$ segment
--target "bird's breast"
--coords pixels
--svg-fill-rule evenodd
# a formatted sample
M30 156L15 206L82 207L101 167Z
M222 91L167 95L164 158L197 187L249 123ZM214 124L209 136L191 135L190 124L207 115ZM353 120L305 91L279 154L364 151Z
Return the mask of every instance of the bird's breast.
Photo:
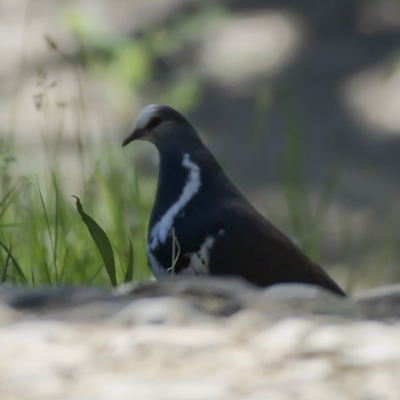
M185 251L185 248L180 248L178 239L175 243L173 241L169 241L165 244L161 245L155 249L152 249L150 244L147 245L147 253L152 273L156 277L160 277L173 274L182 275L201 276L210 274L210 262L212 251L218 237L225 233L221 230L215 235L210 235L205 238L196 251Z
M199 191L201 186L201 178L200 169L198 165L191 161L189 154L184 154L180 168L187 170L187 178L182 187L176 189L176 198L172 203L158 218L157 222L150 228L150 232L148 238L150 249L154 250L158 246L165 243L168 235L170 234L175 221L179 215L183 215L188 204L196 195ZM156 214L158 209L165 209L162 203L162 195L159 195L156 200L152 214ZM164 181L159 183L159 185L168 185L168 182ZM173 181L174 177L172 175L170 181ZM161 194L163 189L161 186L160 190ZM153 215L151 219L155 219Z
M163 273L172 267L174 263L173 256L175 250L173 246L177 247L176 252L180 251L179 245L173 237L173 228L178 218L183 219L186 213L186 208L191 200L195 198L202 185L200 168L196 163L192 161L189 154L183 154L181 164L176 166L162 165L159 167L169 171L161 171L158 190L155 204L153 209L151 221L155 221L150 227L147 242L147 253L149 261L153 274L158 275ZM172 193L174 200L167 207L165 203L164 193L171 193L171 186L176 194ZM183 181L175 179L178 177L182 177L183 170L187 178ZM177 182L181 182L179 187Z
M187 254L189 258L189 263L187 269L191 271L195 275L210 275L210 270L209 268L211 252L217 238L213 236L207 236L203 243L201 245L199 250L195 252Z

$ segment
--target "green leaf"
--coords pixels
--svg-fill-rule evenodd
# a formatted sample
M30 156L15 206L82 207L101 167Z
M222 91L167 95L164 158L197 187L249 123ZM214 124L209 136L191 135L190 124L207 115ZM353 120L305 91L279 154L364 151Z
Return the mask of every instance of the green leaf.
M76 199L76 206L77 210L88 229L90 234L96 245L100 253L104 263L107 272L111 282L113 286L117 286L115 263L113 251L111 244L106 234L102 228L97 224L97 222L84 212L84 211L79 198L75 196L71 196Z
M131 240L129 238L129 256L127 270L125 274L125 277L124 282L127 283L132 281L133 279L133 268L134 264L133 259L133 249Z

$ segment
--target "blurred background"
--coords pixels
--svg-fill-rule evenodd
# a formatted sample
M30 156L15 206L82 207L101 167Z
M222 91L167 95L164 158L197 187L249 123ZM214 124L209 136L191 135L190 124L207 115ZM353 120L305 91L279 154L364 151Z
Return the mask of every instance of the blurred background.
M79 196L86 212L102 227L111 241L119 282L133 261L135 281L149 278L143 245L156 184L157 154L150 144L136 143L123 150L119 147L141 108L150 103L165 103L178 109L190 119L230 177L257 208L315 259L348 291L400 281L400 1L396 0L213 0L0 0L0 246L1 280L26 284L108 283L108 277L99 254L75 208L75 201L70 195Z

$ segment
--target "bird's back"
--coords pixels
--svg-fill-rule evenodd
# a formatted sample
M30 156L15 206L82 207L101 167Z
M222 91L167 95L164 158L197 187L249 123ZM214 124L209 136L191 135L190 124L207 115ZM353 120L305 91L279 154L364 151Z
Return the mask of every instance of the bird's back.
M236 189L232 190L233 195L221 203L221 208L218 213L220 220L224 222L224 229L226 234L221 236L212 250L212 263L210 267L214 274L220 275L239 275L251 282L264 287L279 283L289 282L306 283L321 286L340 295L346 295L341 289L320 266L313 262L299 249L297 245L258 212Z

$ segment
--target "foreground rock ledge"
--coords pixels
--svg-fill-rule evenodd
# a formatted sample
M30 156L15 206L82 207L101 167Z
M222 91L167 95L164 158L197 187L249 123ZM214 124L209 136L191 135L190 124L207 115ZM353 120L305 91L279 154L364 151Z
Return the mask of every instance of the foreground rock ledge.
M315 287L304 285L277 285L265 290L258 289L238 280L197 279L145 283L136 287L125 286L114 291L91 287L43 289L29 290L4 286L0 288L0 399L132 400L165 399L175 400L248 399L400 399L400 286L391 286L364 293L350 299L343 299Z

